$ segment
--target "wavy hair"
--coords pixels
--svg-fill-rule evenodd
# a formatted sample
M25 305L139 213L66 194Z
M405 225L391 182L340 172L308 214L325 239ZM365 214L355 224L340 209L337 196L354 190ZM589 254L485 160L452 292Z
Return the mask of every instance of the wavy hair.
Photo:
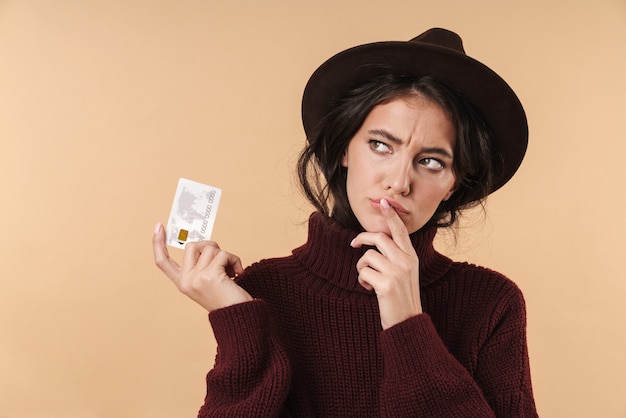
M453 169L456 179L456 190L448 200L441 203L427 224L445 228L454 224L461 210L474 206L483 200L492 190L498 167L499 160L492 150L490 131L479 113L462 97L448 86L430 76L417 77L392 74L386 74L352 87L347 93L336 102L332 109L307 138L307 143L300 154L297 167L298 177L303 193L318 211L333 218L346 227L358 230L363 230L349 204L346 187L347 170L340 162L350 141L357 132L372 109L376 106L400 98L423 97L441 106L450 118L455 128L456 134L453 164Z

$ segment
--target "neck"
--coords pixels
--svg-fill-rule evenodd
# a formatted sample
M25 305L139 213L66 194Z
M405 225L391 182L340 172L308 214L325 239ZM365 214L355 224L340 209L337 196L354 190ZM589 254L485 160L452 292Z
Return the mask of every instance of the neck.
M352 291L369 293L358 282L358 273L356 269L356 264L368 248L350 248L350 242L361 232L344 227L334 220L317 212L312 214L309 220L309 236L306 244L294 250L294 255L315 274L324 278L336 286ZM433 282L446 273L451 264L451 260L435 251L433 245L433 240L436 234L436 227L426 227L410 235L411 241L420 261L420 285L424 286Z

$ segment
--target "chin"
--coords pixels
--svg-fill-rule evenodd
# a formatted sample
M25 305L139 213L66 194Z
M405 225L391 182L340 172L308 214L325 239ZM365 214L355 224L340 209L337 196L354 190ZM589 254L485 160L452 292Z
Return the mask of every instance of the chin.
M376 221L371 221L368 223L361 223L365 231L370 232L381 232L391 236L391 233L387 224L385 220L382 218L380 222ZM405 222L405 226L409 235L410 235L421 229L425 224L421 224L417 225L416 224L408 225Z
M362 225L364 230L368 232L381 232L390 235L390 231L389 228L384 220L381 221L383 222L371 222L363 224L362 222Z

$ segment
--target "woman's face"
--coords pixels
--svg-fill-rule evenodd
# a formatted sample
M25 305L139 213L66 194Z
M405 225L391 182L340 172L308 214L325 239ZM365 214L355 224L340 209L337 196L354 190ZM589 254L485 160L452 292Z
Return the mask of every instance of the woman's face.
M347 168L347 194L350 205L358 221L366 231L390 233L380 210L380 201L383 197L392 205L405 224L409 233L415 232L426 224L442 201L448 199L454 191L456 179L453 170L453 152L455 144L455 129L449 118L440 106L423 97L396 98L373 108L356 134L350 141L342 159L342 165Z

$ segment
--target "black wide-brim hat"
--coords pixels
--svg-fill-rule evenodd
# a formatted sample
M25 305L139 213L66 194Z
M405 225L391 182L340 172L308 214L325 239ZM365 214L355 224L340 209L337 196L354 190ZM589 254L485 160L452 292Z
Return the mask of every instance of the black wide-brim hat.
M353 86L384 74L430 76L442 82L463 96L481 115L492 132L495 158L501 160L501 169L496 178L491 193L503 186L515 174L523 159L528 145L528 127L525 112L516 94L502 78L487 66L465 54L461 38L455 33L445 29L433 28L409 41L390 41L365 44L348 49L335 55L322 64L311 76L305 88L302 103L302 115L304 128L308 138L312 134L322 119L331 111L337 100Z

